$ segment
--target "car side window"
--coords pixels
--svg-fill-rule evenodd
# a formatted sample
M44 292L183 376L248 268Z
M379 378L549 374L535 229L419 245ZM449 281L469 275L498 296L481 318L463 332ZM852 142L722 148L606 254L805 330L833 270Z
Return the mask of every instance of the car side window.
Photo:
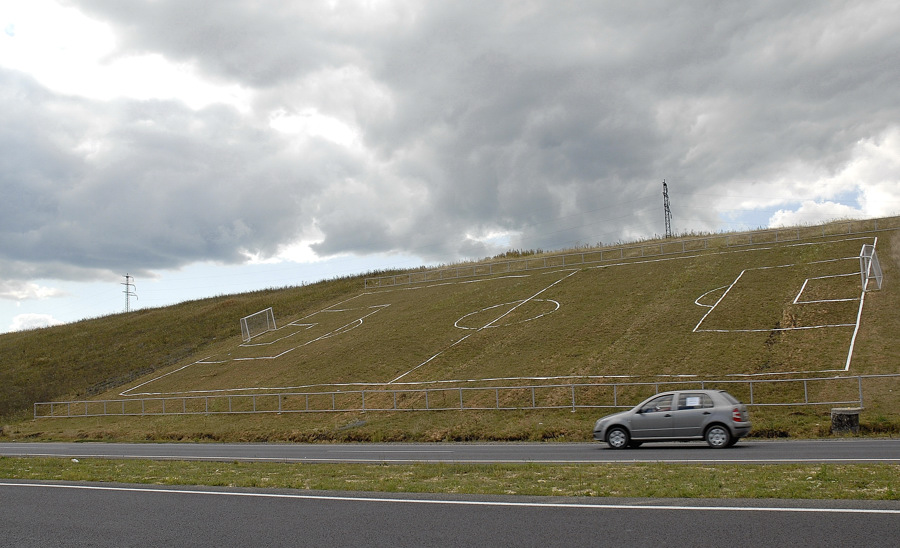
M679 395L678 406L678 410L698 409L707 408L712 408L714 405L710 396L702 393L683 393Z
M650 401L641 407L641 413L649 413L665 411L670 411L672 408L673 395L669 395L661 396Z

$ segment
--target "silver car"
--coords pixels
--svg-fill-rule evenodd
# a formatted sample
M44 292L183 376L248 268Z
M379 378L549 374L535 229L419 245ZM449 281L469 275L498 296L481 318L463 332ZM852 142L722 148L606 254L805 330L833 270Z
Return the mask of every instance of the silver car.
M704 440L713 448L731 447L742 437L747 436L751 429L747 407L726 391L718 390L682 390L659 393L649 398L632 409L603 417L596 421L593 432L594 440L604 441L612 448L639 447L643 442Z

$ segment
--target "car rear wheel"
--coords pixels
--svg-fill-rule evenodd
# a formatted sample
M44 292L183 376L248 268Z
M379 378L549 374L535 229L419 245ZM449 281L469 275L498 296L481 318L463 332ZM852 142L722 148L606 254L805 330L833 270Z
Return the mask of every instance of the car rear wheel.
M712 425L706 432L705 439L709 446L713 448L724 448L733 445L731 441L732 436L731 435L727 428L721 425Z
M614 449L623 449L629 445L629 433L623 428L619 427L611 428L607 434L606 442L607 441L608 446Z

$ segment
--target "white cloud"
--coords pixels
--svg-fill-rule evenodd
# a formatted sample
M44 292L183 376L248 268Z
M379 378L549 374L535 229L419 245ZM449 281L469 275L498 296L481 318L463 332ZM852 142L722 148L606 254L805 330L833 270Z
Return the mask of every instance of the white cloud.
M782 227L811 225L839 219L854 219L862 217L862 213L859 209L843 204L828 201L822 202L804 201L799 208L792 210L787 209L779 210L769 219L769 227Z
M245 112L249 109L250 95L247 89L239 85L222 82L210 82L200 77L195 67L190 62L173 62L156 53L116 55L116 38L110 25L88 17L76 9L48 0L30 0L26 2L14 2L11 9L2 16L0 26L5 27L5 36L0 36L0 65L27 73L49 88L59 93L106 101L121 97L140 99L178 99L194 109L217 103L229 104Z
M297 114L289 114L281 108L271 115L269 124L272 128L284 133L305 136L321 137L340 145L347 147L360 147L359 131L351 127L337 118L322 114L312 107Z
M853 181L859 188L859 202L863 215L870 217L880 217L900 214L900 127L895 126L877 138L864 139L857 145L854 159L840 177Z
M7 331L20 331L47 327L57 325L61 325L63 322L56 320L49 314L28 313L18 315L14 317L12 322Z
M870 218L890 216L900 214L900 127L895 126L889 128L877 137L860 140L853 148L851 158L842 169L833 175L804 181L783 181L788 188L792 182L811 191L817 189L820 196L827 199L818 201L804 200L797 209L780 209L772 215L768 225L773 227L820 223L843 218ZM841 194L854 196L856 205L828 200ZM785 201L791 201L789 195L781 198Z
M39 285L33 282L28 282L12 280L0 281L0 299L5 299L17 301L22 301L32 299L44 299L63 296L64 292L58 289Z

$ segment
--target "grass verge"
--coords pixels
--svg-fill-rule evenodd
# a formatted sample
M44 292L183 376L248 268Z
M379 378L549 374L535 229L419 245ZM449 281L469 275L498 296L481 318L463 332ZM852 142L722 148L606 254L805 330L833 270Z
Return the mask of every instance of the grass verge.
M387 492L504 495L666 498L744 498L900 500L900 464L786 464L760 465L608 464L366 464L266 463L83 459L79 461L55 458L0 458L0 479L111 482L165 485L192 485Z
M137 417L101 417L28 420L0 427L0 441L112 441L135 442L177 441L214 442L436 442L487 441L592 441L592 425L596 419L613 411L601 409L580 409L575 412L568 410L446 411L391 413L387 412L305 413L226 415L180 415ZM752 437L757 439L780 438L832 438L830 407L802 408L764 407L751 409ZM859 436L897 437L900 433L900 414L866 408L860 417ZM895 397L887 395L883 401L895 401Z

